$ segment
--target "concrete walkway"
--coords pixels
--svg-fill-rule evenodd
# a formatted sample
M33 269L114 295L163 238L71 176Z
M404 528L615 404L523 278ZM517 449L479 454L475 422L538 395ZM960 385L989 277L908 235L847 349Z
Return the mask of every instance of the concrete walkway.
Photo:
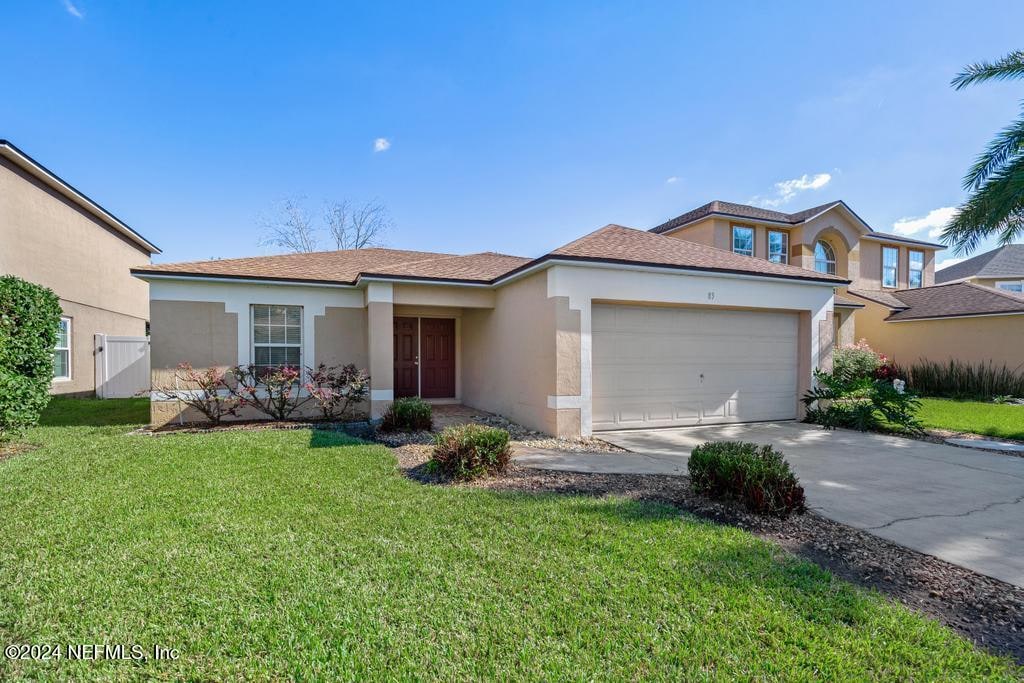
M688 455L694 446L713 440L740 440L772 444L784 453L805 487L809 507L824 516L987 575L1024 587L1024 458L1008 456L902 438L844 430L826 431L811 425L785 422L600 433L603 439L634 452L626 454L522 453L515 458L521 465L546 469L609 473L685 474Z

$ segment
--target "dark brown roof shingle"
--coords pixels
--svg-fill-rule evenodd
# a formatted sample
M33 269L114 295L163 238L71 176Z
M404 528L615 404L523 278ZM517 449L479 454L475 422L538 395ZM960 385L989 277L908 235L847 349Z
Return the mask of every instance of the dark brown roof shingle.
M907 307L888 316L887 321L917 320L922 319L1018 313L1024 313L1024 296L969 283L955 283L915 289L897 291L892 294Z

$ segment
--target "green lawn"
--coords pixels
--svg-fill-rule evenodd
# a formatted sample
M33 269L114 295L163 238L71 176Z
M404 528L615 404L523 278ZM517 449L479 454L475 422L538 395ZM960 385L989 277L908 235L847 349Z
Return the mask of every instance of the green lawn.
M921 399L922 407L918 414L925 427L967 432L998 437L1024 440L1024 406L1006 405L983 402L927 398Z
M404 678L663 679L702 678L867 679L1011 678L1021 674L1006 661L983 653L936 623L853 586L742 531L686 518L667 506L585 497L519 495L421 485L401 478L387 449L311 431L265 431L155 437L124 435L145 412L138 402L56 402L45 422L28 437L44 447L0 462L0 643L115 643L174 646L183 654L174 662L29 663L0 660L0 677L105 678Z

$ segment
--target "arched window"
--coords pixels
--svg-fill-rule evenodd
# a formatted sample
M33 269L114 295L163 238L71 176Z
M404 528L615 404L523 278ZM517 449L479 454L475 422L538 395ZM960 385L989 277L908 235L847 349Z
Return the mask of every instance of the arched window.
M834 252L831 246L826 242L820 240L815 243L815 271L835 275L836 273L836 261Z

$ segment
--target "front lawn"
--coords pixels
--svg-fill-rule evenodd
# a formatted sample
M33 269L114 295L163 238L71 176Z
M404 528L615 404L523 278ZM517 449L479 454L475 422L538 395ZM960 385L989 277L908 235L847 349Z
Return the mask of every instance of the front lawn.
M986 435L1001 438L1024 440L1024 406L1020 406L973 401L966 401L932 398L924 398L918 416L925 427Z
M1004 660L981 652L941 625L836 579L817 566L797 560L743 531L694 520L664 505L572 496L511 494L418 484L400 476L388 449L310 430L128 436L129 402L70 406L58 399L43 426L28 435L43 447L0 462L0 643L115 643L175 647L182 653L178 661L42 663L0 660L0 678L273 678L332 679L385 678L682 679L686 678L895 679L1012 678L1022 673ZM70 426L58 426L61 414L74 418ZM104 419L106 406L121 418Z

